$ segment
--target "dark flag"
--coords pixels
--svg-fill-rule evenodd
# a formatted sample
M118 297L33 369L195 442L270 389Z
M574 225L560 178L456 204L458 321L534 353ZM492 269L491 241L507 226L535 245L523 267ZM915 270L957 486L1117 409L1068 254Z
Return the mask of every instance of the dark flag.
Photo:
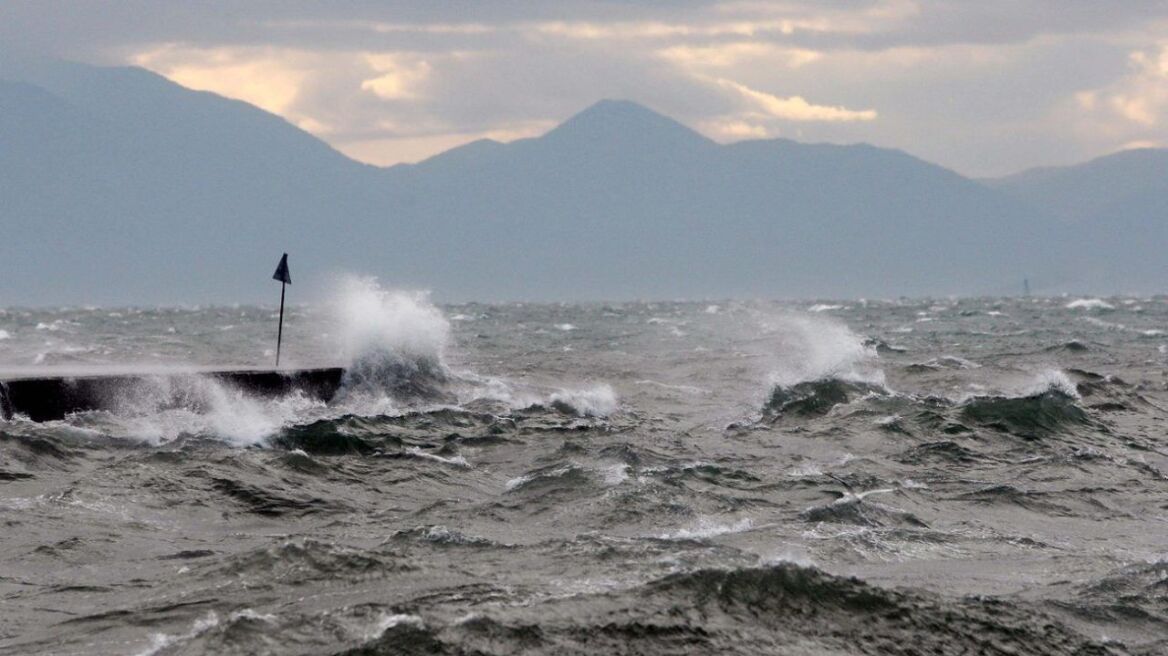
M290 274L288 264L288 257L287 253L284 253L272 278L287 284L291 284Z
M277 346L276 357L276 366L279 366L281 348L282 344L282 328L284 312L285 291L286 285L291 284L290 272L288 265L288 254L284 253L272 278L282 282Z

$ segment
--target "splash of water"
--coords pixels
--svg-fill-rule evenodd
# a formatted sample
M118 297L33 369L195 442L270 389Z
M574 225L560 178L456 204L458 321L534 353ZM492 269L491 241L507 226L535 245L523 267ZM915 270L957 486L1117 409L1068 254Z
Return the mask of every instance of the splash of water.
M584 417L607 417L618 410L618 401L615 391L608 384L600 384L588 388L572 390L563 390L553 393L549 399L551 406L567 414L572 414Z
M254 397L224 382L199 375L151 376L129 389L121 390L111 399L113 414L118 425L110 431L128 438L157 445L174 440L184 435L211 435L240 446L247 446L259 443L296 419L323 407L323 403L298 392L279 399L263 399Z
M450 341L450 325L439 309L432 304L425 293L384 290L371 278L350 277L342 281L340 293L334 298L333 307L340 327L343 350L349 362L341 392L341 403L380 401L389 405L420 399L447 400L444 386L451 376L444 357Z
M1057 369L1047 369L1037 373L1032 381L1018 392L1022 396L1031 396L1051 392L1060 393L1076 400L1080 400L1080 395L1074 382L1064 371Z
M805 316L791 315L773 319L763 326L778 335L779 343L776 353L777 360L769 376L771 386L790 387L799 383L831 379L884 386L885 378L877 363L878 356L874 347L865 344L865 340L842 323L824 316Z

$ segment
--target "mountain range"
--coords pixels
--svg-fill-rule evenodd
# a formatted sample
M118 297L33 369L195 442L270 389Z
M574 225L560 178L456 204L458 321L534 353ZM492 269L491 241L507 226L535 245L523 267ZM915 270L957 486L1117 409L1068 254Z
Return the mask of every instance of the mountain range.
M864 145L807 144L778 138L720 145L668 117L629 101L601 100L540 137L509 142L477 141L414 164L383 168L357 163L284 120L245 103L187 89L140 68L96 67L62 61L0 61L0 306L66 304L170 304L270 300L272 270L282 251L290 253L294 282L320 286L334 272L375 275L391 286L430 289L442 300L601 300L746 297L799 298L1014 294L1028 277L1036 293L1158 292L1168 285L1162 250L1168 245L1168 150L1128 150L1072 167L1037 169L994 180L973 180L900 151Z

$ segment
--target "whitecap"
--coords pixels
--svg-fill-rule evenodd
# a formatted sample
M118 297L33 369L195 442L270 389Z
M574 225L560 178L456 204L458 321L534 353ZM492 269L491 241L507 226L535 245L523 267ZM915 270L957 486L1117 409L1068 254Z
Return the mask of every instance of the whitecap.
M834 378L848 382L885 385L884 373L877 365L879 358L875 348L840 322L826 317L792 316L781 319L773 328L778 332L780 341L776 355L778 361L768 377L771 386L791 387L800 383Z
M599 471L606 486L616 486L629 479L629 465L625 463L619 463L601 468Z
M420 629L425 627L424 621L420 616L412 614L384 614L373 624L365 636L366 640L371 640L380 636L389 629L399 625L405 625Z
M541 472L535 475L529 474L519 476L508 480L505 484L506 491L512 491L525 485L538 478L557 478L563 476L576 469L575 465L561 467L550 471Z
M1113 310L1114 306L1102 299L1096 298L1087 298L1083 299L1077 299L1066 304L1064 308L1071 309L1100 310Z
M1051 392L1058 392L1077 400L1081 398L1076 385L1065 372L1055 369L1050 369L1039 372L1032 383L1022 389L1023 395L1029 396Z
M154 656L176 643L191 640L219 625L219 618L212 610L204 617L195 621L190 630L184 634L174 634L156 633L151 635L151 645L145 649L135 654L135 656Z
M434 454L428 453L415 446L406 449L407 453L420 458L432 460L437 462L462 468L471 468L472 466L463 456L445 457Z
M742 518L732 523L719 523L707 517L702 517L695 523L685 527L658 535L659 539L672 540L688 540L709 538L721 535L744 532L753 528L753 521L749 518Z
M558 409L583 417L607 417L618 410L618 400L615 392L611 386L606 384L600 384L589 388L574 390L563 390L554 393L549 397L550 404Z

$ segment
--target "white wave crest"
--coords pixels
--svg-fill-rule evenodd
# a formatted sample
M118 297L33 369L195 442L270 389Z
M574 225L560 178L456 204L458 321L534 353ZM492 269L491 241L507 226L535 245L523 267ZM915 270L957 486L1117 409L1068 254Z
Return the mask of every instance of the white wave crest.
M154 376L112 398L112 409L119 425L112 432L121 432L124 437L157 445L171 441L183 435L206 435L220 438L239 446L248 446L258 444L307 413L325 404L298 392L278 399L258 398L232 386L206 376L189 375L184 376Z
M1066 304L1064 308L1071 309L1098 310L1113 310L1114 306L1102 299L1096 298L1088 298L1084 299L1077 299Z
M1032 383L1022 389L1022 396L1029 396L1051 392L1059 392L1077 400L1080 399L1076 384L1065 372L1055 369L1050 369L1038 373Z
M661 539L670 540L690 540L707 538L725 534L738 533L753 529L753 521L749 518L742 518L732 523L721 523L706 517L702 517L695 523L687 527L680 528L674 531L664 533L657 536Z
M517 489L539 478L557 478L568 474L573 471L578 469L577 465L572 465L564 466L556 469L535 474L525 474L508 480L505 484L505 490L509 492Z
M886 377L877 364L878 355L874 347L865 344L864 339L851 331L846 325L826 317L788 316L779 320L771 327L780 338L776 356L778 360L769 376L770 385L788 387L803 382L834 378L853 382L883 385Z
M136 653L135 656L155 656L172 645L188 641L196 638L219 625L219 616L211 610L206 616L195 621L190 630L184 634L174 634L156 633L151 635L151 645L145 649Z
M365 639L370 640L374 639L382 635L386 631L398 625L406 625L421 629L425 626L424 620L420 616L411 614L398 614L388 613L382 615L373 623L365 634Z
M406 449L406 452L418 458L426 459L461 468L472 468L472 466L463 456L445 457L434 454L428 453L418 447L414 446Z
M606 486L616 486L629 479L629 473L630 466L625 463L616 463L599 469L598 471L601 475Z
M600 384L589 388L574 390L562 390L551 395L549 401L553 407L583 417L596 417L603 418L615 413L619 406L616 393L610 385Z
M391 400L394 392L413 381L444 379L449 372L444 357L450 341L450 325L439 309L430 302L426 293L383 290L373 278L348 277L342 280L340 293L334 298L333 307L340 325L342 345L349 363L343 393L345 400L357 399L366 404L379 398L385 401Z
M427 292L384 291L373 278L348 277L342 281L341 290L335 301L335 309L341 322L343 346L350 360L358 360L371 354L389 354L397 358L426 358L442 361L450 339L450 325L441 312L429 301Z

